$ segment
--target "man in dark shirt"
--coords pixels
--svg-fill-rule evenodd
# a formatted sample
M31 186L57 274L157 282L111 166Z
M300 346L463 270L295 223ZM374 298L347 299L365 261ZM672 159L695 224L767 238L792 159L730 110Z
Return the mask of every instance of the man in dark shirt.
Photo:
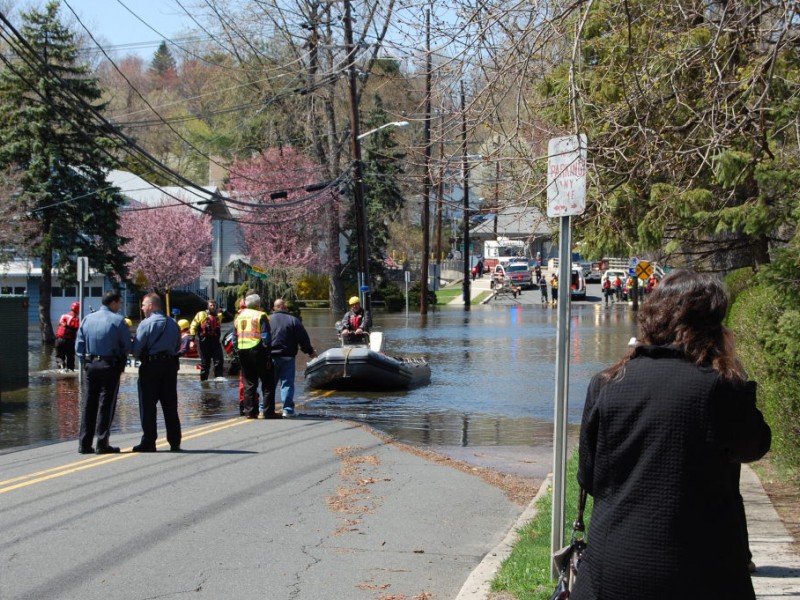
M118 453L120 448L109 445L110 429L114 414L119 382L131 345L129 329L122 316L117 313L121 305L121 297L119 291L109 291L103 296L101 309L85 317L77 332L75 349L85 373L86 381L83 387L79 441L79 453L84 454L93 453L92 440L96 432L97 440L96 454Z
M270 321L272 339L271 352L275 381L280 387L281 400L283 405L282 417L295 417L294 395L295 383L296 357L299 348L311 358L317 357L316 353L310 342L309 336L299 318L289 314L285 299L277 298L274 303ZM266 403L274 406L275 386L271 390L273 400Z
M157 412L156 406L160 401L166 429L166 436L172 452L181 451L181 428L177 407L177 388L178 354L180 347L181 335L179 327L174 319L167 318L163 311L161 298L156 293L149 293L143 299L141 307L146 318L137 327L133 348L134 356L140 360L139 375L139 406L143 434L140 443L132 448L133 452L156 452L157 428L156 424Z

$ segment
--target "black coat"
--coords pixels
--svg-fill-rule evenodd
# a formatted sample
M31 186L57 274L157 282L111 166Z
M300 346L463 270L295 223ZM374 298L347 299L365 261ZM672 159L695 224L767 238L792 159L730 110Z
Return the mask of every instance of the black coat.
M756 460L768 451L772 435L755 404L755 383L734 383L721 379L715 371L692 364L679 350L642 346L625 368L624 377L605 384L596 375L588 389L580 436L579 482L594 499L588 545L571 600L618 600L625 598L648 600L751 600L755 597L747 568L747 547L741 532L741 503L735 471L741 463Z

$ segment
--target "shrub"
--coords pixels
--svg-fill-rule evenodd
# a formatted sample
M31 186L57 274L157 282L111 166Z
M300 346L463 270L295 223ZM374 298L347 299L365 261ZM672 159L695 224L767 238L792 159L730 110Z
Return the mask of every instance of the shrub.
M405 306L405 297L404 293L394 282L384 281L376 291L374 297L383 301L385 308L388 312L398 312L404 310Z
M754 271L751 267L745 267L734 271L725 277L725 283L730 293L732 303L738 296L738 295L746 289L754 284L755 276L756 275Z
M773 432L772 452L778 460L791 468L796 468L800 463L800 381L796 376L800 363L800 310L782 306L773 287L768 285L756 285L738 293L728 318L728 325L736 335L739 355L750 377L759 383L758 402Z
M329 298L329 279L327 275L310 273L301 278L297 284L296 291L297 298L302 299L322 300Z

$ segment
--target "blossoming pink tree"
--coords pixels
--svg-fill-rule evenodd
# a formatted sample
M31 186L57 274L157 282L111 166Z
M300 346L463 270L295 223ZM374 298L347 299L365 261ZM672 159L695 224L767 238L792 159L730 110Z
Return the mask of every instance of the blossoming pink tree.
M211 217L180 204L175 199L164 197L161 206L152 208L137 203L122 211L120 235L127 239L121 249L132 258L128 266L129 273L137 279L144 281L144 288L164 294L178 286L190 283L199 276L203 267L210 265L212 237Z
M324 237L324 220L322 207L336 200L332 191L310 193L305 190L306 186L317 183L323 178L322 169L292 147L270 149L246 161L237 161L232 165L229 189L233 200L255 204L259 206L235 205L242 228L246 248L253 264L257 266L288 269L307 266L318 257L319 243Z

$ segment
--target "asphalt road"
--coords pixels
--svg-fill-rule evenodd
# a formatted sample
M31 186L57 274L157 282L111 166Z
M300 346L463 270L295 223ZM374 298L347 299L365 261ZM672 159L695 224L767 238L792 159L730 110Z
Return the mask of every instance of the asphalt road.
M235 418L184 431L183 453L133 454L126 452L139 436L117 436L112 442L124 446L121 455L80 456L74 441L0 455L0 566L0 599L9 600L64 598L131 600L183 598L298 599L454 598L474 567L503 538L523 510L481 479L409 454L351 423L304 418L270 421Z

